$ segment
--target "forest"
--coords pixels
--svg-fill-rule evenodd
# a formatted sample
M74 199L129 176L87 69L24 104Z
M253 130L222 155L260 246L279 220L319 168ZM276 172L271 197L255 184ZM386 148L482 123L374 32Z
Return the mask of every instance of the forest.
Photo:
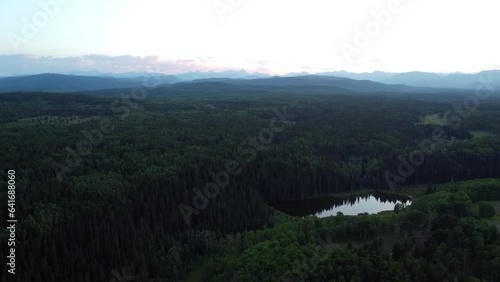
M161 89L151 90L148 97L125 98L118 90L68 94L46 93L0 93L0 188L0 234L7 234L7 185L9 169L16 171L17 249L17 281L156 281L500 281L500 100L496 96L470 105L470 93L413 93L397 95L390 93L349 93L320 87L307 89L287 86L267 89L235 86L224 91L209 91L219 84L162 95ZM377 214L293 217L273 209L270 203L354 193L367 190L413 196L412 205ZM5 266L8 247L2 239L0 264ZM7 272L2 272L0 281L8 281Z

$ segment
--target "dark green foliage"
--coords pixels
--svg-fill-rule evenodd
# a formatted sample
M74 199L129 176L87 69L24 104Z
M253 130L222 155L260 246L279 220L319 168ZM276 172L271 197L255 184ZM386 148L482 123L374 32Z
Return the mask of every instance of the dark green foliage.
M435 126L417 124L422 116L446 110L445 104L382 96L298 95L265 97L261 92L260 98L171 101L144 101L135 103L128 114L112 112L111 106L115 100L78 95L16 93L0 95L0 144L4 149L0 158L0 186L5 187L6 169L15 169L17 173L17 203L19 222L18 268L23 270L17 281L108 281L113 277L112 270L122 270L163 281L179 281L199 265L206 265L208 281L275 281L280 278L300 277L307 281L437 281L460 279L464 254L470 263L466 269L466 276L492 281L499 277L499 245L495 228L473 218L473 205L475 201L498 198L498 179L459 182L467 179L500 177L500 141L496 136L439 146L406 180L405 184L439 183L458 180L447 188L415 200L411 208L401 209L397 215L348 217L341 215L326 219L284 219L265 203L305 198L366 188L388 189L384 174L387 170L397 171L401 156L407 156L418 148L415 142L429 137ZM237 161L243 170L187 224L179 208L179 204L192 205L196 191L212 181L210 173L224 171L227 161ZM284 105L293 117L294 125L274 134L272 141L253 153L238 153L238 147L250 137L258 137L260 130L269 126L275 108L281 110ZM80 157L78 165L68 166L68 148L75 150L85 139L91 143L91 152ZM114 130L102 134L101 142L92 142L84 133L99 129L101 120L109 120ZM497 119L500 107L492 103L470 117L493 121ZM0 230L5 228L6 192L0 191ZM97 117L81 123L48 122L47 116L63 117L67 119ZM318 239L326 241L330 235L337 251L329 252L330 243L318 249ZM70 167L59 182L54 163ZM475 123L464 123L462 135L475 128ZM389 242L379 240L385 236L393 239ZM5 256L1 256L0 263L5 265ZM443 127L448 133L460 134ZM22 122L29 117L33 122ZM481 130L497 130L493 127ZM349 241L351 247L343 247Z

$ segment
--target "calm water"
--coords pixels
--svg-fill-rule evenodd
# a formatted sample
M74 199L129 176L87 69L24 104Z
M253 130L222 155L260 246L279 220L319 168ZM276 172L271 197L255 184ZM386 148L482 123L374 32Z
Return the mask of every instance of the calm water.
M341 212L345 215L357 215L360 213L364 213L375 214L382 211L393 210L396 203L410 205L411 201L409 198L400 196L388 195L380 193L376 193L364 196L344 198L324 197L306 200L283 202L270 204L276 209L292 216L300 216L315 215L319 217L325 217L338 214L336 212Z

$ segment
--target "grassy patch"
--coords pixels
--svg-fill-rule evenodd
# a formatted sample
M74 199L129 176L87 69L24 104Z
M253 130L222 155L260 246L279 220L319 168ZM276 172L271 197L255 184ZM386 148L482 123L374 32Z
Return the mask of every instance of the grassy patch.
M199 268L189 273L184 280L186 282L201 282L205 280L205 279L209 277L208 270L209 263L208 265L207 263L202 265Z
M470 131L470 132L473 136L473 138L480 139L478 138L492 137L496 136L496 135L490 132L486 131Z
M221 272L224 267L223 262L220 257L215 258L210 257L202 262L194 269L187 274L183 281L188 282L201 282L206 281L213 277L215 274Z
M442 126L447 125L450 123L437 115L439 114L430 114L432 115L427 115L421 118L421 120L419 123L419 124L428 125L440 125Z

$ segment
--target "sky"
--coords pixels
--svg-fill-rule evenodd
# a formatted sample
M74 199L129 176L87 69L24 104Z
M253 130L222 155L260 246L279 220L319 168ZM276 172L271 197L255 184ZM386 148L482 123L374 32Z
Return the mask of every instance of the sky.
M280 75L293 72L317 72L334 71L367 72L378 71L395 72L422 71L448 73L453 72L473 73L489 69L500 69L500 37L498 36L500 1L495 0L287 0L43 0L0 0L0 76L49 72L93 71L118 73L143 71L170 73L213 70L218 71L231 69Z

